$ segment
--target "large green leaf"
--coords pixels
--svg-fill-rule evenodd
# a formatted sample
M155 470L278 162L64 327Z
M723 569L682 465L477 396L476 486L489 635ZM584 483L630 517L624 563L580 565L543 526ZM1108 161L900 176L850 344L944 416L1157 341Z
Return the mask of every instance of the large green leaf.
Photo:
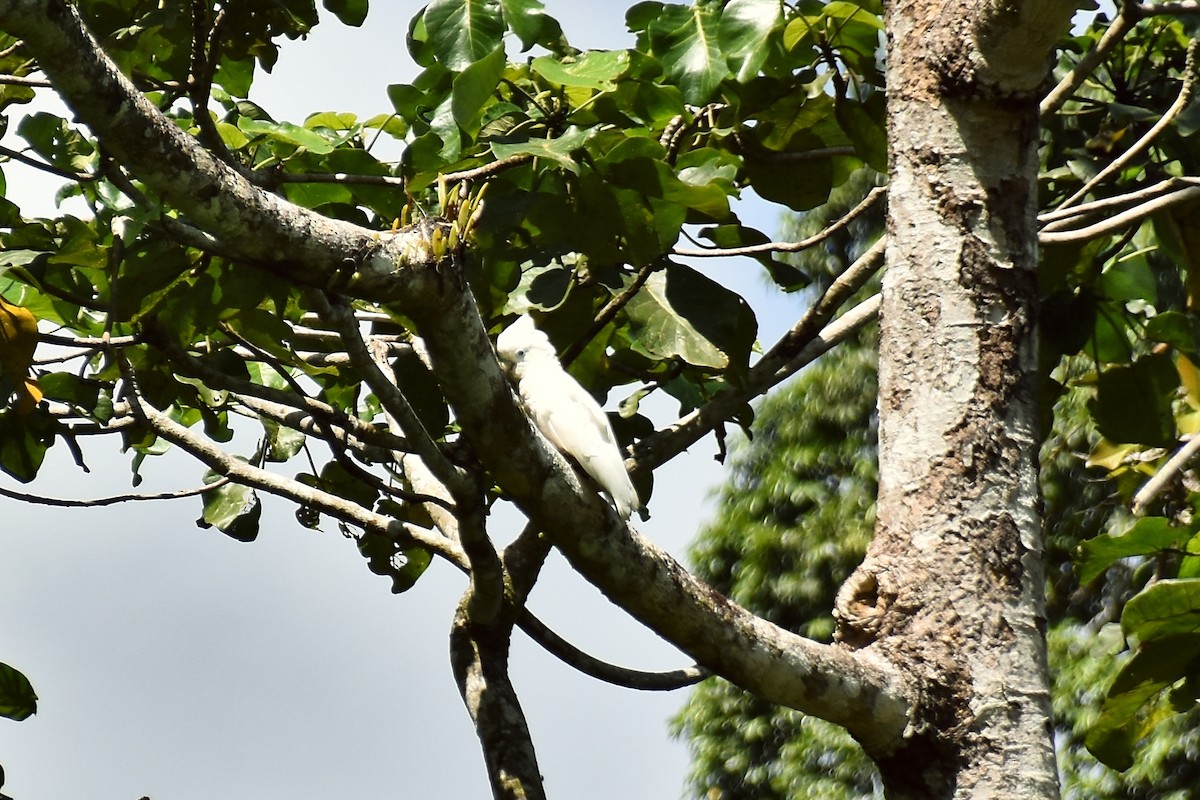
M1195 315L1181 311L1170 310L1156 315L1147 321L1144 333L1148 339L1168 344L1180 351L1194 357L1200 353L1200 320Z
M689 267L669 262L665 268L654 273L626 307L637 347L658 358L678 358L691 365L736 374L747 367L751 347L757 333L757 324L753 313L744 299Z
M432 561L432 552L412 541L399 541L374 531L365 531L358 539L358 546L361 553L368 561L368 568L374 573L392 579L392 593L402 593L413 587ZM379 504L378 511L396 519L408 519L410 507L386 500ZM420 524L428 524L426 520Z
M339 143L337 139L289 122L275 122L245 118L239 118L238 127L247 134L265 136L301 147L313 153L324 154L331 152Z
M1103 534L1080 544L1081 561L1079 567L1080 583L1086 585L1096 578L1116 560L1133 556L1150 555L1166 551L1181 552L1194 535L1193 531L1173 525L1167 519L1160 517L1146 517L1140 519L1124 532L1116 535Z
M557 20L545 13L543 4L538 0L500 0L505 24L514 32L521 41L523 51L527 51L532 47L539 44L555 51L564 45L562 29Z
M460 71L493 52L501 43L505 28L501 6L498 0L434 0L426 7L423 17L424 24L429 40L433 45L440 63L451 70Z
M240 542L253 542L258 535L262 506L256 492L249 487L233 483L226 483L205 493L203 497L203 512L196 525L203 528L214 526L223 533ZM205 476L205 482L210 484L219 479L217 475L210 473Z
M579 166L573 154L584 144L589 132L572 126L559 137L552 139L537 139L524 142L509 144L493 142L490 147L498 160L520 155L528 155L538 158L550 159L572 173L579 173Z
M1183 635L1153 641L1140 648L1121 670L1110 689L1102 707L1100 716L1088 731L1085 741L1087 747L1100 761L1117 770L1124 770L1132 766L1134 746L1148 732L1154 721L1143 716L1139 723L1139 712L1159 694L1195 670L1196 662L1200 655L1200 635Z
M577 57L559 58L552 56L542 56L534 59L531 63L533 70L551 82L566 86L595 89L606 91L614 89L616 80L629 69L630 57L628 51L590 51Z
M336 15L343 24L356 27L361 26L367 16L369 4L368 0L323 0L324 7Z
M1088 404L1099 430L1109 441L1136 443L1159 448L1173 444L1176 438L1176 429L1172 408L1172 399L1179 384L1178 373L1168 353L1156 353L1140 358L1131 365L1110 367L1101 372L1097 384L1097 396Z
M46 112L37 112L22 118L17 127L17 131L39 155L58 168L75 172L83 172L89 169L95 150L94 146L70 125L66 120Z
M773 37L782 24L782 10L780 0L731 0L722 10L718 29L720 46L735 77L740 82L744 82L755 76L766 61L774 44Z
M698 0L692 6L669 4L638 4L659 6L658 12L646 29L654 53L662 62L666 79L679 87L687 101L698 104L707 102L721 82L730 75L725 56L720 45L720 3L715 0Z
M6 664L0 662L0 716L17 721L23 720L37 712L37 696L29 680L21 672Z
M1186 634L1191 635L1200 633L1200 579L1169 579L1160 581L1148 587L1134 597L1126 604L1121 620L1122 628L1128 636L1136 636L1141 643Z
M498 46L495 50L466 67L453 81L451 104L452 114L458 126L472 136L476 135L481 127L480 110L493 94L505 68L506 60L503 46Z
M39 414L21 415L10 409L0 410L0 469L22 483L28 483L36 477L45 456L50 438L39 429L45 428L45 422Z

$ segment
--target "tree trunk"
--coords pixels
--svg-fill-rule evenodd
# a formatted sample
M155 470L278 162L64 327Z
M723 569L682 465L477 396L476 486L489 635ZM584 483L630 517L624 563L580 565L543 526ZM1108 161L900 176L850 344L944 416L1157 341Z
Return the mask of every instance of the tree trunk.
M1043 562L1037 476L1037 371L1034 334L1036 291L1037 90L1048 66L1041 42L1066 28L1071 4L974 4L917 0L889 5L888 101L891 160L887 264L881 322L880 379L880 478L877 531L866 561L839 593L841 641L878 652L915 679L920 691L914 731L897 751L875 754L890 798L1044 798L1057 796L1044 635Z

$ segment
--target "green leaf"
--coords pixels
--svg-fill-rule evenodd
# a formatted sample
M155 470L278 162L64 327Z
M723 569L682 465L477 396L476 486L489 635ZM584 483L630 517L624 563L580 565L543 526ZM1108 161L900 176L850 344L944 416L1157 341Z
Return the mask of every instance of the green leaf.
M301 147L315 154L326 154L334 150L338 142L318 132L287 122L275 122L245 118L239 118L238 127L249 135L261 135Z
M358 546L361 553L368 561L368 568L374 573L392 579L392 592L397 594L411 589L432 561L432 553L415 542L409 541L398 542L387 536L371 531L365 531L358 539ZM388 500L379 503L378 511L395 519L410 519L409 507Z
M454 78L451 99L451 109L456 124L473 137L481 127L480 112L484 105L493 95L507 62L502 44L486 56L467 66L459 75Z
M274 420L264 417L260 417L260 422L263 427L265 435L265 452L264 457L267 461L279 463L286 462L300 452L306 441L306 435L294 429L280 424Z
M879 172L886 173L888 168L887 144L885 124L885 95L880 92L872 95L863 103L846 100L838 104L838 118L844 130L854 144L857 152L868 165Z
M496 142L491 143L491 149L498 160L520 155L530 155L536 158L548 158L574 174L579 174L579 165L573 154L582 146L588 136L587 132L571 125L560 137L553 139L540 139L511 144Z
M483 59L501 45L505 27L500 4L495 0L434 0L426 7L423 18L429 41L433 44L439 63L452 70L461 71L475 61Z
M297 480L304 484L339 496L366 508L372 507L378 497L378 491L364 480L353 474L335 460L325 463L319 477L305 473L297 474Z
M29 680L21 672L6 664L0 662L0 716L17 721L26 719L37 712L37 696Z
M1122 628L1127 636L1136 636L1143 644L1150 641L1188 634L1200 634L1200 579L1166 579L1151 585L1135 596L1126 604L1121 621Z
M1200 321L1190 314L1180 311L1164 311L1151 318L1146 324L1145 334L1148 339L1168 344L1180 351L1193 356L1200 353Z
M783 204L796 211L807 211L826 202L833 185L834 169L832 159L826 158L807 160L786 160L773 156L765 156L751 153L747 155L745 163L747 177L756 193L766 200Z
M534 59L530 64L533 70L549 81L560 85L609 91L616 87L615 81L629 68L630 60L628 51L590 51L577 57L558 58L553 56L542 56Z
M1152 447L1172 446L1176 438L1176 428L1172 408L1174 394L1179 385L1178 373L1169 354L1157 353L1142 357L1131 365L1109 367L1100 374L1097 383L1097 396L1088 403L1100 433L1112 442L1123 443L1136 443Z
M723 79L731 75L719 43L720 3L713 0L698 0L692 6L662 5L660 12L648 25L647 31L654 54L662 60L666 80L678 86L688 102L699 104L707 102Z
M1200 655L1200 636L1188 635L1156 640L1140 648L1121 670L1109 691L1098 719L1088 730L1085 741L1087 747L1100 761L1117 770L1127 770L1134 762L1133 751L1136 744L1147 732L1147 725L1138 725L1137 718L1142 708L1161 692L1194 671L1196 658Z
M500 0L504 21L521 41L523 52L538 44L553 50L565 44L561 27L558 21L544 12L544 5L538 0Z
M1157 301L1157 284L1153 270L1144 257L1135 257L1119 261L1102 273L1096 283L1096 292L1101 296L1122 303L1138 300L1154 305Z
M657 358L678 358L691 365L736 373L746 370L752 345L757 334L757 324L753 313L743 298L689 267L668 262L665 268L654 273L626 307L637 347Z
M29 483L36 477L48 448L49 438L36 435L34 426L39 424L41 418L36 415L21 416L11 409L0 411L0 469L22 483Z
M755 76L766 61L774 44L772 38L783 21L780 0L732 0L722 10L719 26L719 41L730 68L739 82L744 82Z
M729 217L728 191L713 181L705 181L703 171L693 170L688 173L696 182L683 182L664 161L665 152L657 141L644 138L629 138L607 153L601 163L605 178L617 185L633 189L648 197L661 199L673 204L698 211L711 221ZM677 233L677 229L665 231L662 244L672 243Z
M62 169L78 172L86 171L90 166L95 149L80 133L73 129L66 120L46 112L37 112L23 118L17 127L17 133L28 141L31 147L51 164Z
M449 421L449 412L436 378L412 348L404 348L393 361L392 366L398 384L427 432L435 439L440 439Z
M417 544L412 544L400 548L392 558L392 592L397 594L406 591L414 585L430 564L433 556L431 551Z
M1138 520L1126 531L1118 535L1102 534L1081 544L1079 571L1081 584L1089 584L1114 562L1120 559L1133 556L1150 555L1166 551L1181 551L1194 534L1190 530L1172 525L1169 520L1161 517L1145 517Z
M358 27L364 22L368 12L369 0L323 0L323 6L328 10L336 15L342 23L349 26Z
M203 514L196 522L198 527L205 528L215 526L223 533L240 542L253 542L258 535L262 506L256 492L250 487L234 483L227 483L203 494ZM215 483L220 476L210 472L205 477L205 484Z

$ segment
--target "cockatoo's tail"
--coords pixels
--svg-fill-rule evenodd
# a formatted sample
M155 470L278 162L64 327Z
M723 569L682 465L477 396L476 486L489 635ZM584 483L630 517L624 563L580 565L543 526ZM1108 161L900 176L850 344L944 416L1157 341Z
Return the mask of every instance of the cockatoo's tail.
M502 333L497 340L498 354L516 384L519 395L539 431L561 451L575 460L583 469L612 499L622 519L628 520L641 504L625 467L623 458L607 416L591 394L563 369L547 336L537 329L529 316L523 315Z

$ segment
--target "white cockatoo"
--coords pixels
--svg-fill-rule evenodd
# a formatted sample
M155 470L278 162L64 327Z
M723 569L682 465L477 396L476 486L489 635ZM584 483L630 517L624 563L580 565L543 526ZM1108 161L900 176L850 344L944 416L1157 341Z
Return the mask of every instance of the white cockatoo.
M546 334L537 329L529 315L523 315L497 338L497 351L523 402L539 431L562 452L576 461L583 469L611 498L622 519L627 520L640 508L640 501L624 465L624 460L607 416L591 394L563 369Z

